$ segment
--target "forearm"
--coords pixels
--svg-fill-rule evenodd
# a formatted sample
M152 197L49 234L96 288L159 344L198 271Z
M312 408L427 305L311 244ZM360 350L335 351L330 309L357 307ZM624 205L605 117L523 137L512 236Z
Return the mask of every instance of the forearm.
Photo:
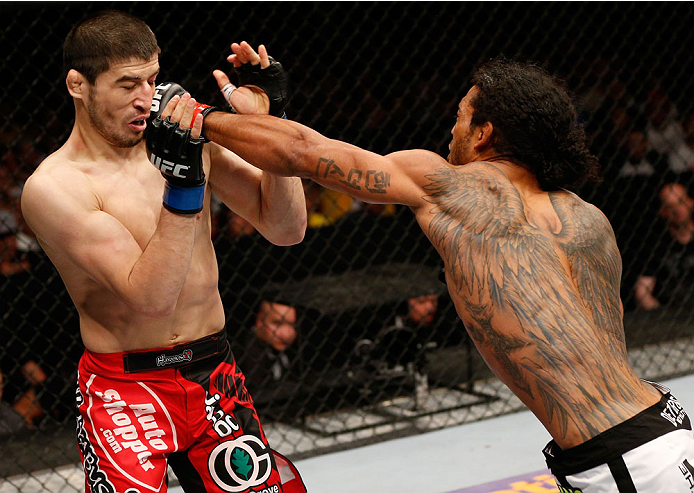
M305 233L307 222L307 215L304 191L300 178L292 177L281 177L265 171L261 180L260 216L259 227L261 234L275 244L285 246L296 244L302 241Z
M203 130L204 136L230 150L248 162L261 169L280 176L294 176L309 177L314 169L319 157L317 151L312 148L311 140L324 139L320 134L298 123L266 115L235 115L219 112L212 112L205 119Z
M165 316L173 312L186 279L191 262L198 214L184 215L175 214L162 207L158 226L142 254L129 273L126 291L123 295L127 304L140 313L154 317Z

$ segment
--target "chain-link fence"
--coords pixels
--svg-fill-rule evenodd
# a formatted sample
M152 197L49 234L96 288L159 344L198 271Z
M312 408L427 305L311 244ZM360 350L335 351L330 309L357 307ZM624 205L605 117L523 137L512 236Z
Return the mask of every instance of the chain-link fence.
M332 137L381 153L420 147L446 155L457 104L477 62L502 54L535 60L564 79L575 96L594 151L601 159L605 181L578 192L602 209L612 222L623 257L625 326L631 359L641 377L660 378L694 372L692 345L694 258L690 198L672 201L666 184L676 182L691 194L694 163L693 9L686 3L440 3L436 2L250 3L2 3L0 36L3 49L0 193L0 366L4 383L0 411L0 470L0 489L74 491L82 484L73 466L79 461L74 435L74 390L77 363L82 350L76 313L57 273L22 220L18 204L23 182L43 158L64 143L72 127L73 108L61 74L61 43L72 25L92 11L113 7L139 15L152 27L162 48L160 81L177 80L201 100L222 103L210 71L225 67L230 41L264 43L290 74L293 94L288 116ZM232 344L274 448L295 459L372 441L454 425L520 409L521 405L491 374L473 348L438 277L439 258L405 207L370 206L309 183L310 227L301 245L277 248L266 241L250 225L221 205L216 207L214 239L220 270L220 286ZM286 350L275 350L264 335L276 329L297 338Z

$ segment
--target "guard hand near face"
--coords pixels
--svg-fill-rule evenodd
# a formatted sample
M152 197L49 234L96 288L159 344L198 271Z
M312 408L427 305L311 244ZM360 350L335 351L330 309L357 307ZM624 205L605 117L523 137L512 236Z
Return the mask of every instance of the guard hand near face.
M169 102L176 96L180 97L188 92L178 84L174 82L165 82L157 85L153 96L150 114L148 121L148 128L155 119L159 117L163 120L166 115L162 115ZM221 111L219 108L198 102L195 102L195 106L193 116L194 119L198 114L202 114L203 118L212 111Z
M246 41L231 44L232 54L226 58L233 66L238 79L239 87L234 86L225 72L216 69L213 74L223 94L233 111L242 114L268 114L286 118L285 109L289 101L288 78L281 64L268 55L264 45L260 45L257 53Z
M169 211L179 214L195 214L202 210L204 197L205 181L202 159L202 152L205 141L201 136L204 110L210 107L199 104L178 85L169 83L157 86L157 90L164 86L157 101L160 105L165 103L164 110L156 106L154 100L146 135L146 146L150 161L159 169L166 180L163 203Z

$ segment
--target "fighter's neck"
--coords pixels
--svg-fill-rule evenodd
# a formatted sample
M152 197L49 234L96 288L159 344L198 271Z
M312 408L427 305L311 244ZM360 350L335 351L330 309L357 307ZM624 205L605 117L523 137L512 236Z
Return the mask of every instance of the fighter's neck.
M536 175L530 170L529 166L524 164L507 158L503 156L491 155L479 160L492 164L499 168L508 178L513 184L526 186L532 188L539 188Z
M132 147L120 147L110 142L93 126L80 121L77 119L67 142L71 151L73 151L78 157L92 161L106 161L116 163L139 162L145 158L145 145L144 140L138 144Z

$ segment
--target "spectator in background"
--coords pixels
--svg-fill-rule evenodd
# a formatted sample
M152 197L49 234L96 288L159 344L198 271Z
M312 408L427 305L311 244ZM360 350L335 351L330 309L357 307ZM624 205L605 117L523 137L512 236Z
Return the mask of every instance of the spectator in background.
M591 149L600 154L602 163L620 163L624 158L627 137L634 124L636 102L615 70L618 65L617 61L613 59L607 60L596 54L595 58L589 58L585 70L578 71L582 77L576 83L580 88L578 98L578 106L581 120L585 122L587 139L591 144ZM603 170L604 174L616 176L620 166L608 166Z
M681 124L679 120L677 111L666 92L657 84L650 92L645 106L647 111L648 119L648 124L646 129L646 133L650 146L661 154L668 155L674 151L684 140L684 132Z
M319 228L333 225L342 218L357 212L362 212L368 215L380 216L391 216L395 214L397 207L393 204L368 204L356 199L345 193L325 188L310 180L304 180L304 187L307 206L309 228Z
M392 324L384 327L376 335L364 334L368 338L360 341L360 350L362 361L376 368L386 369L391 368L405 368L409 363L423 364L422 358L425 347L431 349L437 346L431 330L438 310L438 296L434 294L409 297L406 301L406 315L399 314L395 317Z
M396 315L392 323L384 325L380 330L371 331L364 327L356 333L352 333L352 338L344 335L345 327L336 323L337 329L342 333L331 338L344 345L343 352L353 352L357 346L372 346L375 342L379 346L377 351L368 357L392 361L398 361L407 354L410 360L416 352L417 343L424 344L431 334L420 334L419 329L432 326L438 307L438 297L435 293L410 298L406 300L407 312L403 315ZM280 302L263 300L260 305L254 327L254 331L258 339L271 348L267 353L271 362L272 380L279 380L289 367L291 358L284 352L296 342L298 333L296 308ZM321 330L321 337L329 336ZM317 351L316 347L308 350Z
M263 375L255 375L258 382L267 382L269 375L273 381L278 381L287 374L290 366L290 359L285 351L294 344L297 337L297 312L295 308L278 302L262 300L258 310L254 327L254 332L257 338L269 347L265 347L263 351L263 358L266 362Z
M581 87L578 97L578 107L582 118L589 121L593 116L618 107L630 107L634 105L634 100L628 92L626 86L614 69L616 60L607 60L600 56L595 56L585 70L581 72L582 76L578 82Z
M3 399L3 392L5 383L3 373L0 371L0 438L18 433L28 429L28 424L19 412L12 406Z
M635 284L634 293L637 309L651 310L661 306L676 307L692 306L694 298L694 220L691 216L694 211L694 199L688 195L686 188L678 183L671 183L664 186L659 193L660 205L659 215L665 222L666 232L663 237L653 242L654 246L642 261L643 269Z
M434 294L428 294L424 295L407 298L407 312L405 316L397 315L394 320L394 325L399 326L408 326L413 328L426 327L433 323L438 307L438 295Z
M638 238L643 234L643 230L650 229L651 224L650 219L644 215L643 211L652 210L656 199L653 193L662 182L667 171L667 164L666 157L649 148L648 142L645 134L642 130L635 129L628 132L625 142L623 164L618 167L618 174L616 179L606 180L604 196L611 197L602 207L603 212L609 217L613 224L618 243L623 252L625 247L633 248L634 237Z
M41 250L32 231L27 226L21 213L20 200L23 185L26 178L27 169L33 169L39 162L32 161L41 157L26 140L21 140L15 147L15 152L8 152L3 155L0 170L0 232L5 231L8 227L14 230L14 235L16 239L16 249L22 258L35 255ZM33 163L33 167L29 168L29 163Z
M680 142L676 143L674 148L668 157L669 166L672 171L676 173L689 173L694 172L694 112L692 112L682 121L682 129L685 137Z
M3 276L11 276L30 269L30 265L26 259L20 259L17 254L17 226L15 218L11 212L4 210L0 210L0 271ZM1 290L5 283L3 282L0 288Z
M268 301L263 300L260 305L254 326L254 331L257 337L277 351L283 351L293 344L297 336L296 328L297 316L295 308L281 303Z
M636 129L629 132L626 139L626 161L619 170L619 177L632 176L651 176L657 173L662 176L667 170L667 161L665 156L650 148L646 134L640 130Z
M435 294L428 294L408 299L408 308L409 318L412 324L418 327L431 325L433 323L438 307L438 296Z
M39 151L34 144L34 139L38 139L38 136L30 137L36 132L24 132L22 137L19 137L11 148L3 157L3 163L10 174L15 175L17 183L23 183L29 175L45 158L46 154Z
M25 386L22 393L14 403L13 407L25 420L31 429L45 414L40 402L40 397L42 393L42 388L47 379L47 375L38 363L31 359L22 364L21 369L21 373Z

